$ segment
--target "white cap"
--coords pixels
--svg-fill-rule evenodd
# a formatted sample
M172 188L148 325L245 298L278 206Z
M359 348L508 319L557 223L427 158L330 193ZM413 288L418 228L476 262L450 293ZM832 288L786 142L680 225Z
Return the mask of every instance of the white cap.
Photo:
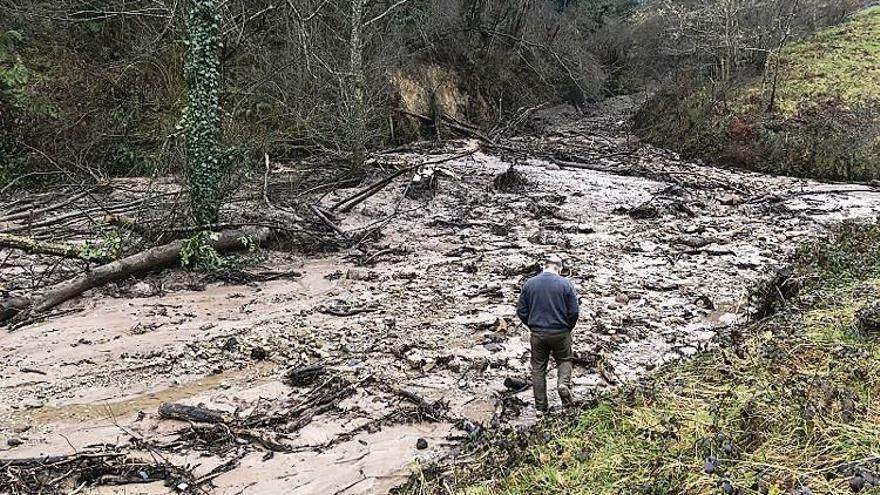
M544 259L545 263L549 263L556 264L560 266L564 266L563 260L559 255L555 254L550 254L544 257Z

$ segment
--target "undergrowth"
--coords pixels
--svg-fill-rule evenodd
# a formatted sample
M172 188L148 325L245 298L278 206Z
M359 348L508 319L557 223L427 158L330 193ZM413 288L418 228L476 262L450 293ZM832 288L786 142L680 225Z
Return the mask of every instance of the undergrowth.
M210 272L216 272L224 269L235 268L262 261L262 256L259 251L259 245L249 237L244 236L239 240L246 249L245 254L223 256L215 249L211 242L218 238L219 234L202 230L184 241L180 251L181 266L185 269L193 271Z
M546 420L529 430L513 430L486 437L458 464L423 467L399 493L534 494L566 493L589 494L807 494L880 493L872 484L880 471L880 354L879 337L865 334L855 325L855 313L880 295L880 228L845 224L826 240L802 246L795 259L789 277L799 280L799 290L778 313L730 335L718 350L664 367L651 377L618 390L579 411Z
M819 32L786 48L781 55L780 74L777 90L771 104L773 73L743 81L724 83L704 79L692 74L683 75L657 92L636 115L634 129L643 138L656 144L675 149L689 156L703 158L718 164L754 169L771 173L839 180L872 180L880 177L880 46L877 35L880 31L880 7L873 7L858 13L845 23Z

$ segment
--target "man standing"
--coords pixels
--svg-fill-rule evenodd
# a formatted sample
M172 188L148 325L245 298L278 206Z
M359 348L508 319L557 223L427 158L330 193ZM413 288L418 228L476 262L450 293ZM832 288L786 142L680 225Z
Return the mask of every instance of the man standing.
M557 365L558 381L558 392L563 405L570 405L573 399L571 389L572 357L572 333L579 316L579 303L572 283L560 275L563 268L563 261L558 255L550 255L545 259L543 272L525 282L518 304L517 314L520 319L530 330L532 379L536 409L539 415L547 412L548 406L546 387L546 373L551 353Z

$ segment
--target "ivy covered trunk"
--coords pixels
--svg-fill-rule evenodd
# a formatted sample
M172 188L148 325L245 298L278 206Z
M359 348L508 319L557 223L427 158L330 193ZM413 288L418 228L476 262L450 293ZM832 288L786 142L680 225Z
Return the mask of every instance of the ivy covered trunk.
M211 224L217 221L223 171L221 166L219 154L219 71L220 61L219 54L221 46L219 5L217 0L190 0L186 21L187 31L187 55L185 67L187 102L184 118L186 128L191 192L191 209L194 220L201 225Z

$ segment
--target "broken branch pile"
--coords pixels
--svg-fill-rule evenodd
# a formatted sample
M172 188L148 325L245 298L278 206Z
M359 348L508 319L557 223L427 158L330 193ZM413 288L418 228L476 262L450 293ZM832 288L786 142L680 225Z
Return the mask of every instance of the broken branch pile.
M25 494L37 493L49 495L78 493L88 487L150 483L160 481L177 492L184 492L198 486L190 472L163 461L138 459L122 449L108 447L87 450L69 455L11 459L0 460L0 493Z

